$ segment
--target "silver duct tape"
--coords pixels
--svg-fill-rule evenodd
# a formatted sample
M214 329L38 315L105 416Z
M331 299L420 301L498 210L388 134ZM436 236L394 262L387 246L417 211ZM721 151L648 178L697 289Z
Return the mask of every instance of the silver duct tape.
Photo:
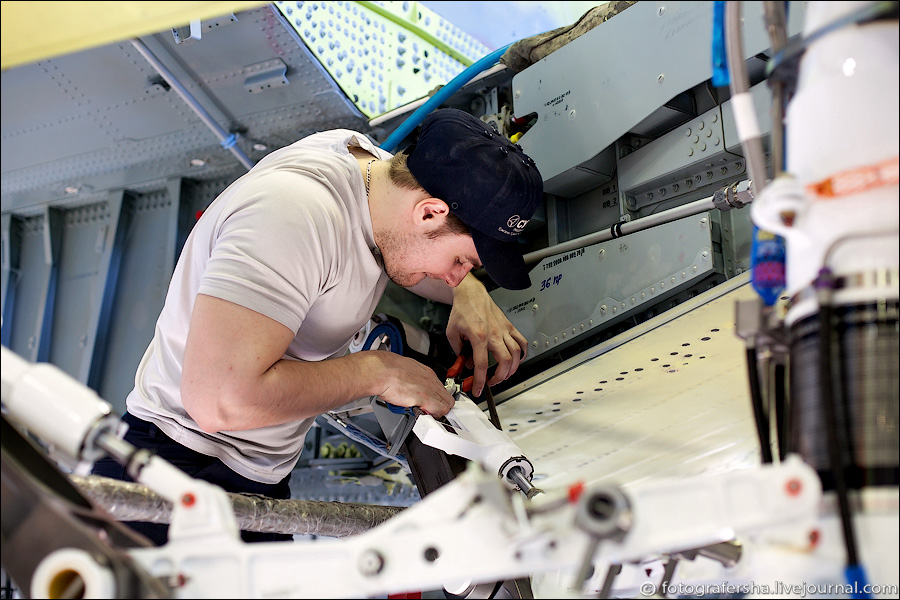
M343 537L362 533L382 523L401 511L403 507L317 501L293 500L281 500L259 495L227 493L233 505L240 530L271 533L313 535L332 537ZM118 521L137 521L169 524L172 511L172 503L164 499L145 485L92 475L86 477L70 474L71 481L96 505Z

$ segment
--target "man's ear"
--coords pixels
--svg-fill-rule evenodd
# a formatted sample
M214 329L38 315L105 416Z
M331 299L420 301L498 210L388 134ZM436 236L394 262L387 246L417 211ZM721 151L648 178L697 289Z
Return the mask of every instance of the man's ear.
M414 218L416 223L430 230L439 228L445 223L449 212L449 208L445 202L437 198L430 197L421 200L417 202L414 208Z

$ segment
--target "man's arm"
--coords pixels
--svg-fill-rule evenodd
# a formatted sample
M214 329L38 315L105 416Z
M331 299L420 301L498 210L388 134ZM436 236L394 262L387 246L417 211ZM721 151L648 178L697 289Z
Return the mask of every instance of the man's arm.
M427 413L441 417L448 412L454 401L430 368L408 358L389 352L380 351L360 352L336 359L314 362L286 360L281 358L295 335L289 328L266 316L228 301L201 294L196 297L186 344L181 385L182 400L186 411L203 430L208 432L248 430L316 416L359 398L377 394L387 402L400 406L417 406Z
M486 381L489 362L489 352L493 355L498 367L487 385L496 385L513 375L526 355L527 341L495 303L481 282L469 272L458 286L451 288L443 281L428 278L408 289L426 298L453 304L447 328L447 337L454 351L459 355L467 341L472 346L474 370L472 393L476 398L481 395Z

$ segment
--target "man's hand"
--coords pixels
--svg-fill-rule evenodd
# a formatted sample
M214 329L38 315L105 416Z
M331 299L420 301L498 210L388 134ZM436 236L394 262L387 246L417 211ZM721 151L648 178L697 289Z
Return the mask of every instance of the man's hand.
M526 354L528 342L512 324L490 296L482 284L470 273L453 291L453 303L446 333L453 350L458 354L462 352L466 341L471 345L472 351L474 375L472 394L476 397L480 396L484 388L489 362L489 352L494 356L497 366L493 376L487 384L492 386L505 380L515 373Z
M369 373L374 385L373 393L385 401L396 406L407 407L419 406L425 413L438 418L447 414L456 401L430 368L413 359L390 352L376 350L357 353L353 356L367 362L364 373Z

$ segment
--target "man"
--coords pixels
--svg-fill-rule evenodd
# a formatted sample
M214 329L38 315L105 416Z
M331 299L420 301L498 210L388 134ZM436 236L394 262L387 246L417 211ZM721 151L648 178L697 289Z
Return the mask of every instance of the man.
M446 334L456 352L471 344L475 371L473 395L515 373L528 344L469 271L482 265L498 284L519 290L531 284L516 240L542 199L542 179L532 160L476 117L455 109L440 109L425 119L416 145L393 157L375 146L363 135L345 129L315 134L268 155L215 199L194 227L179 258L154 337L137 370L135 387L126 400L127 441L152 450L193 476L215 483L230 492L247 492L289 499L289 476L300 455L306 434L317 415L372 394L401 407L416 406L437 418L447 413L455 402L432 369L414 360L391 352L347 352L350 341L372 316L389 279L426 297L453 304ZM167 526L136 522L132 526L158 544L165 543ZM94 474L128 480L123 468L107 459L96 464ZM287 536L243 532L245 541L291 539ZM489 352L498 364L492 379L486 382Z

